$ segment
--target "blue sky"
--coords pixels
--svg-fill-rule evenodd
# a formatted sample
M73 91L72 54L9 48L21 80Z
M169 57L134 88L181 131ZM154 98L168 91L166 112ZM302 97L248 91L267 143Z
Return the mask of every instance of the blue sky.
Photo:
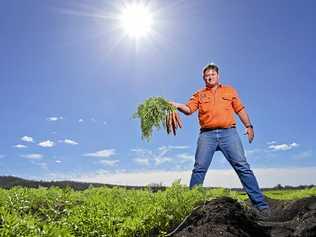
M204 87L200 72L205 64L213 61L221 67L221 83L232 85L237 89L255 128L255 138L252 144L248 143L241 123L237 117L239 131L248 159L262 186L273 186L277 184L316 184L315 135L316 130L314 97L316 69L314 65L316 33L314 29L316 2L307 0L298 4L282 1L172 1L147 1L154 12L154 34L136 41L124 35L113 18L119 12L122 1L43 1L37 0L23 1L11 0L1 2L0 17L0 77L1 105L0 175L13 175L26 178L41 179L67 179L138 185L161 182L168 185L175 179L179 178L187 185L192 170L199 127L196 113L190 116L180 115L184 123L184 128L178 131L177 136L169 136L163 131L154 131L151 142L142 141L139 121L131 118L139 103L152 96L161 96L184 104L195 91ZM204 185L215 186L240 186L238 179L221 153L216 153Z

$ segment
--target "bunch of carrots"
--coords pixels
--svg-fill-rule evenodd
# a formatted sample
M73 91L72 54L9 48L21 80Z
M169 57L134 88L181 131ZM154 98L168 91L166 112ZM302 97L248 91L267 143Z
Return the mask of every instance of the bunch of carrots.
M166 117L166 123L165 121L167 133L170 134L172 132L175 136L176 134L176 129L178 128L182 128L183 126L183 124L178 113L175 111L169 111Z
M138 106L137 111L133 115L134 118L140 118L142 134L142 139L146 138L148 142L152 135L153 128L155 127L159 129L162 125L165 128L168 134L172 133L176 135L176 128L182 128L183 124L177 111L175 107L170 103L162 97L151 97Z

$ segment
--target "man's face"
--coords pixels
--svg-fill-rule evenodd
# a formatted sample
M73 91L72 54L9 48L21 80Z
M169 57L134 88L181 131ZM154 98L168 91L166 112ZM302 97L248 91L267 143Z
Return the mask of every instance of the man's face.
M217 72L215 70L209 69L210 70L206 70L203 76L203 78L206 84L206 86L211 87L216 86L219 82L219 76Z

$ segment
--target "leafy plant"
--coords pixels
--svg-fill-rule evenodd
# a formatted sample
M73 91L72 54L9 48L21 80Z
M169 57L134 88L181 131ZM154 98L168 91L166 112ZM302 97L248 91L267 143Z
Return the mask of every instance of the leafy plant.
M182 127L182 123L179 116L176 111L175 107L162 97L151 97L143 102L145 103L139 105L136 112L133 114L133 118L140 118L141 124L142 135L142 139L149 141L152 136L153 127L159 129L162 127L167 130L168 134L172 131L175 136L176 132L175 131L177 127Z
M166 117L170 111L172 112L176 110L174 106L173 106L166 100L162 97L150 97L150 98L144 101L144 103L139 105L136 112L133 114L133 118L140 118L142 134L142 139L146 139L149 141L152 135L153 128L155 128L160 129L162 125L165 130L167 126L166 121Z
M245 195L242 193L221 188L206 189L200 186L190 189L177 181L163 191L152 192L148 189L141 189L137 190L118 187L112 188L90 188L83 191L74 191L70 189L50 188L23 188L19 187L8 190L0 189L0 236L6 237L21 236L35 237L80 236L115 236L119 237L136 236L163 236L181 222L196 207L202 205L206 201L218 197L229 196L240 201L246 200ZM288 197L299 198L316 195L316 187L311 189L295 190L270 191L265 193L268 197L276 196L280 199L288 199Z

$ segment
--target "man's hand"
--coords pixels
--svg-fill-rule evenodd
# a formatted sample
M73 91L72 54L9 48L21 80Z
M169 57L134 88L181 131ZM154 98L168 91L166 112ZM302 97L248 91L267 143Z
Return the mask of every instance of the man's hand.
M177 103L173 101L168 101L168 102L177 108L179 107L179 103Z
M249 142L250 144L253 140L254 136L254 132L253 128L248 126L249 125L251 125L251 123L248 115L245 109L244 108L240 111L239 111L238 115L240 119L246 128L245 131L244 135L246 135L247 133Z
M253 141L254 137L254 132L253 128L249 127L245 129L245 134L243 135L246 135L247 133L249 142L250 143Z

